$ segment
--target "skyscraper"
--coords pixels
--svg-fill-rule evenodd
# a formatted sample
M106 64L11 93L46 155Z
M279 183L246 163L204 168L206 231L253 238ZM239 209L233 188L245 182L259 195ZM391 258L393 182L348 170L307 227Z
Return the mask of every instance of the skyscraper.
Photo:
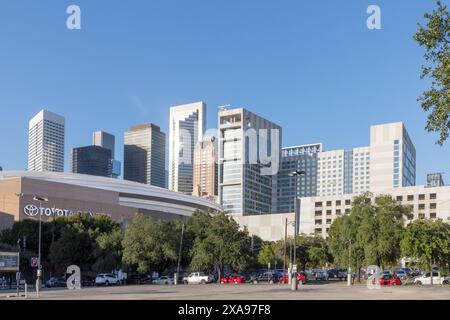
M153 124L143 124L131 128L125 133L124 142L124 179L160 187L165 188L165 134L161 132L160 127Z
M99 146L111 150L111 155L114 160L115 156L115 136L109 133L102 131L97 131L93 133L92 145L97 146Z
M65 129L65 118L61 116L46 110L41 110L38 114L29 121L29 134L28 157L28 171L39 171L64 172Z
M294 212L294 204L295 194L298 197L305 197L316 196L317 188L317 169L318 155L322 150L322 144L321 143L288 147L282 149L282 154L280 171L278 175L277 206L277 213L289 213ZM290 176L289 174L297 170L305 172L305 175Z
M219 197L226 213L234 215L255 215L276 212L277 204L277 175L280 167L281 149L281 127L272 122L257 115L243 108L228 110L219 111Z
M194 152L193 195L206 198L217 203L218 187L218 174L217 151L217 141L215 137L211 137L197 143L197 145Z
M171 107L170 111L169 132L169 189L175 191L188 194L192 194L193 190L193 163L194 149L198 142L203 139L203 135L206 129L206 104L202 102L195 103Z
M71 154L71 167L73 173L84 174L97 176L110 177L112 176L112 153L110 149L104 148L100 146L85 146L87 147L73 148Z
M102 131L97 131L93 133L92 145L102 147L111 150L111 177L116 178L120 177L121 171L121 162L116 160L115 159L115 136L109 133Z

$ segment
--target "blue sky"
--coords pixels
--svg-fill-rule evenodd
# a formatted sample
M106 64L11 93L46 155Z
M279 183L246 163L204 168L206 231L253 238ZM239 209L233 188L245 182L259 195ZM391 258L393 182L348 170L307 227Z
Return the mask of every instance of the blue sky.
M426 172L450 172L450 141L443 147L436 146L437 135L425 132L425 116L416 100L428 83L419 78L423 52L411 38L424 13L434 7L434 0L326 0L322 1L274 0L131 0L127 1L103 0L48 0L44 1L2 0L0 6L0 112L0 165L7 169L26 169L28 120L43 107L66 117L66 156L72 147L90 145L92 131L101 129L116 134L118 157L121 161L123 132L132 125L152 121L167 133L169 106L202 100L208 104L208 127L217 127L217 106L227 104L237 107L245 107L281 125L284 146L322 142L327 150L369 145L369 125L397 121L404 121L417 149L417 183L424 183ZM82 12L82 31L71 31L66 28L66 7L71 4L80 5ZM368 30L366 26L366 10L369 4L378 4L382 11L382 30Z

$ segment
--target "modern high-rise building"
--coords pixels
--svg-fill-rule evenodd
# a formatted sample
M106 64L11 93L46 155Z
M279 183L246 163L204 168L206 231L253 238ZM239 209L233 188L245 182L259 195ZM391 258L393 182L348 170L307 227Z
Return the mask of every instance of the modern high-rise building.
M217 149L217 141L215 137L211 137L202 141L198 142L194 152L193 190L193 194L194 196L206 198L217 203L218 199L218 172Z
M276 212L277 204L277 176L280 166L282 133L280 126L243 108L228 110L224 109L219 112L219 199L226 213L234 215L255 215Z
M111 150L111 155L114 160L115 156L115 136L109 133L102 131L97 131L93 133L92 143L93 144L91 145L98 146Z
M72 149L71 156L71 163L72 173L84 174L97 176L108 177L112 177L112 154L111 150L103 147L94 145L95 146L89 146L76 148Z
M125 133L124 142L124 179L160 187L165 188L165 133L162 132L159 127L153 124L143 124L131 128Z
M313 144L289 147L282 149L281 167L278 175L277 206L277 213L287 213L294 212L294 202L295 196L300 197L307 197L316 196L318 172L317 168L318 158L318 154L323 151L321 142L316 144ZM304 175L290 176L290 173L295 171L302 171L306 173Z
M187 194L193 194L193 165L194 149L198 142L202 141L206 128L206 104L202 102L198 102L189 104L171 107L170 109L169 132L169 189L175 191Z
M426 187L440 187L445 186L445 184L443 178L443 173L429 173L431 174L427 174L427 183ZM1 166L0 169L1 171Z
M402 122L370 126L370 145L365 147L359 147L348 150L336 150L324 151L321 144L283 148L282 166L278 179L278 200L277 213L293 213L295 197L335 196L349 194L360 194L366 192L381 192L388 189L415 185L415 164L416 150ZM306 175L293 178L288 176L289 171L294 170L305 171ZM297 192L294 192L295 188L295 180L297 180Z
M28 171L36 171L63 172L64 170L65 133L65 118L61 116L46 110L41 110L38 114L29 121L28 163Z
M102 147L111 150L111 177L116 178L120 177L121 171L121 162L116 160L115 159L115 136L109 133L102 131L97 131L93 133L92 145Z

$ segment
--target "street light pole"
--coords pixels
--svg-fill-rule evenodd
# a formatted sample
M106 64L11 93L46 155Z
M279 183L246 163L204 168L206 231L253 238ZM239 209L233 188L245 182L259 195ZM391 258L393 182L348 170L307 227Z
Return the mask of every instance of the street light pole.
M179 254L178 260L177 271L176 276L174 280L175 285L179 284L178 283L178 280L180 269L181 260L182 252L183 239L184 233L184 221L182 224L182 228L180 241Z
M37 272L36 289L37 296L39 299L39 295L41 283L42 270L41 259L41 248L42 228L42 202L48 202L48 199L43 197L37 197L37 196L32 199L39 202L39 213L38 211L39 219L39 230L38 251L38 268Z
M297 192L298 186L298 176L305 175L306 175L306 172L304 171L295 170L288 175L295 178L295 185L294 212L294 248L293 246L294 254L294 265L298 264L297 263L297 262L296 249L297 251L296 241L298 233L298 212L300 208L299 209L298 202L298 196ZM292 283L291 290L296 291L298 290L297 276L296 272L298 271L296 269L295 272L292 272Z

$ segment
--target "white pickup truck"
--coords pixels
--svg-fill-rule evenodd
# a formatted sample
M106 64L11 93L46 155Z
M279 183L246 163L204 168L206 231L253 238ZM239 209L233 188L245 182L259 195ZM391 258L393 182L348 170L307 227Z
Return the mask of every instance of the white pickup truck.
M204 273L202 272L193 272L195 273L191 273L188 277L184 277L182 281L186 284L205 284L210 283L212 282L212 278Z

